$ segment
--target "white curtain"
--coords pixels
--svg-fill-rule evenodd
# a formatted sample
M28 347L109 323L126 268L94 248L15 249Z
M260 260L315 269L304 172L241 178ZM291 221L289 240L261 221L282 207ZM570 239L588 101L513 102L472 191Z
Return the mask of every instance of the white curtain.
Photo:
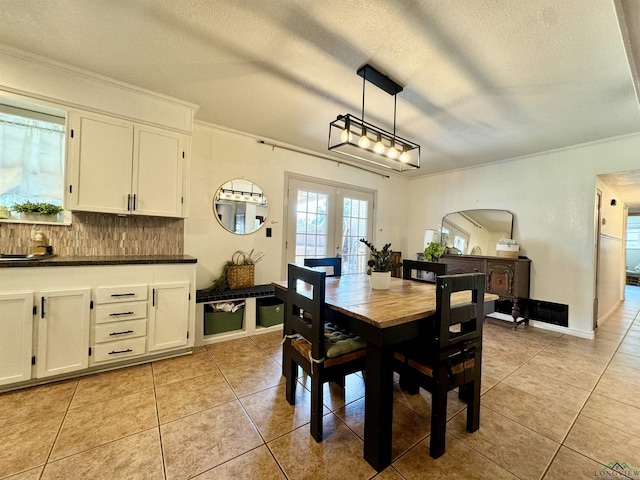
M64 185L64 125L42 120L37 120L0 112L0 205L9 206L29 200L35 202L46 202L62 205Z

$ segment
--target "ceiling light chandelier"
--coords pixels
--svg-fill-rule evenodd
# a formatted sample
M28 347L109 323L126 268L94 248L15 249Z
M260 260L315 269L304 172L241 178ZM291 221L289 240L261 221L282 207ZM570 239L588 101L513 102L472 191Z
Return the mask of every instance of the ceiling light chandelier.
M396 135L396 95L402 91L403 87L370 65L366 64L358 70L357 74L363 78L362 110L361 119L350 114L340 115L330 123L328 149L345 155L399 171L414 169L420 168L420 145L405 139ZM364 121L365 88L367 80L394 97L393 133Z

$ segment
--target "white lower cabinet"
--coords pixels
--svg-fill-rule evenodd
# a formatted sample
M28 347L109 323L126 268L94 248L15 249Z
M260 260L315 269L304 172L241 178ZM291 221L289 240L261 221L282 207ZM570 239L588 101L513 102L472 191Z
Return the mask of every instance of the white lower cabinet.
M36 374L38 378L43 378L88 368L89 358L89 336L91 289L47 291L36 293L37 319L38 327L37 336Z
M111 368L187 352L194 345L195 313L195 263L175 264L131 264L127 265L39 267L12 268L2 271L11 275L0 275L0 391L9 388L40 383L40 379L54 379L85 370L98 371L101 367Z
M32 362L33 324L33 292L5 294L0 295L0 385L15 383L31 379Z
M154 284L151 288L151 307L149 317L148 339L149 341L148 350L151 352L185 346L189 343L189 327L188 322L189 302L189 283L169 283L167 284Z

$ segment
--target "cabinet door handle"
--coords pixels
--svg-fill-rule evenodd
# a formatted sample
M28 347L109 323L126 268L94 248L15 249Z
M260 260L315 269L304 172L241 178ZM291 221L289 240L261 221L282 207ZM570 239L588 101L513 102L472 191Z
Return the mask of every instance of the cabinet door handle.
M137 210L136 209L136 194L134 194L133 197L133 211Z
M131 349L125 349L127 350L115 351L109 352L109 355L125 353L128 353L134 351Z
M131 194L128 194L127 203L127 211L130 211L131 209Z
M134 331L132 330L127 330L129 331L116 332L110 333L109 336L113 336L127 334L134 333Z
M156 302L155 301L155 295L156 289L154 289L156 288L152 289L152 307L154 307Z
M41 297L41 318L45 318L45 296Z
M112 313L108 316L114 316L131 315L135 313L132 311L128 311L130 312L122 312L116 313Z
M111 297L119 297L130 296L134 296L137 294L133 293L124 293L120 294L111 294Z

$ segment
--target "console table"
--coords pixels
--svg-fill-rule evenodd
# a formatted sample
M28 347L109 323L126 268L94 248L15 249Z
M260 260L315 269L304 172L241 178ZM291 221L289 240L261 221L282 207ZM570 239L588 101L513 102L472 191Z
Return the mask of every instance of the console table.
M529 310L528 305L530 285L530 270L531 260L527 258L509 258L490 256L464 255L443 255L438 261L447 265L447 274L453 274L479 272L486 274L486 292L496 294L502 299L512 301L513 306L511 313L514 319L514 330L521 323L529 324ZM521 312L520 303L524 306L523 320L518 320Z

